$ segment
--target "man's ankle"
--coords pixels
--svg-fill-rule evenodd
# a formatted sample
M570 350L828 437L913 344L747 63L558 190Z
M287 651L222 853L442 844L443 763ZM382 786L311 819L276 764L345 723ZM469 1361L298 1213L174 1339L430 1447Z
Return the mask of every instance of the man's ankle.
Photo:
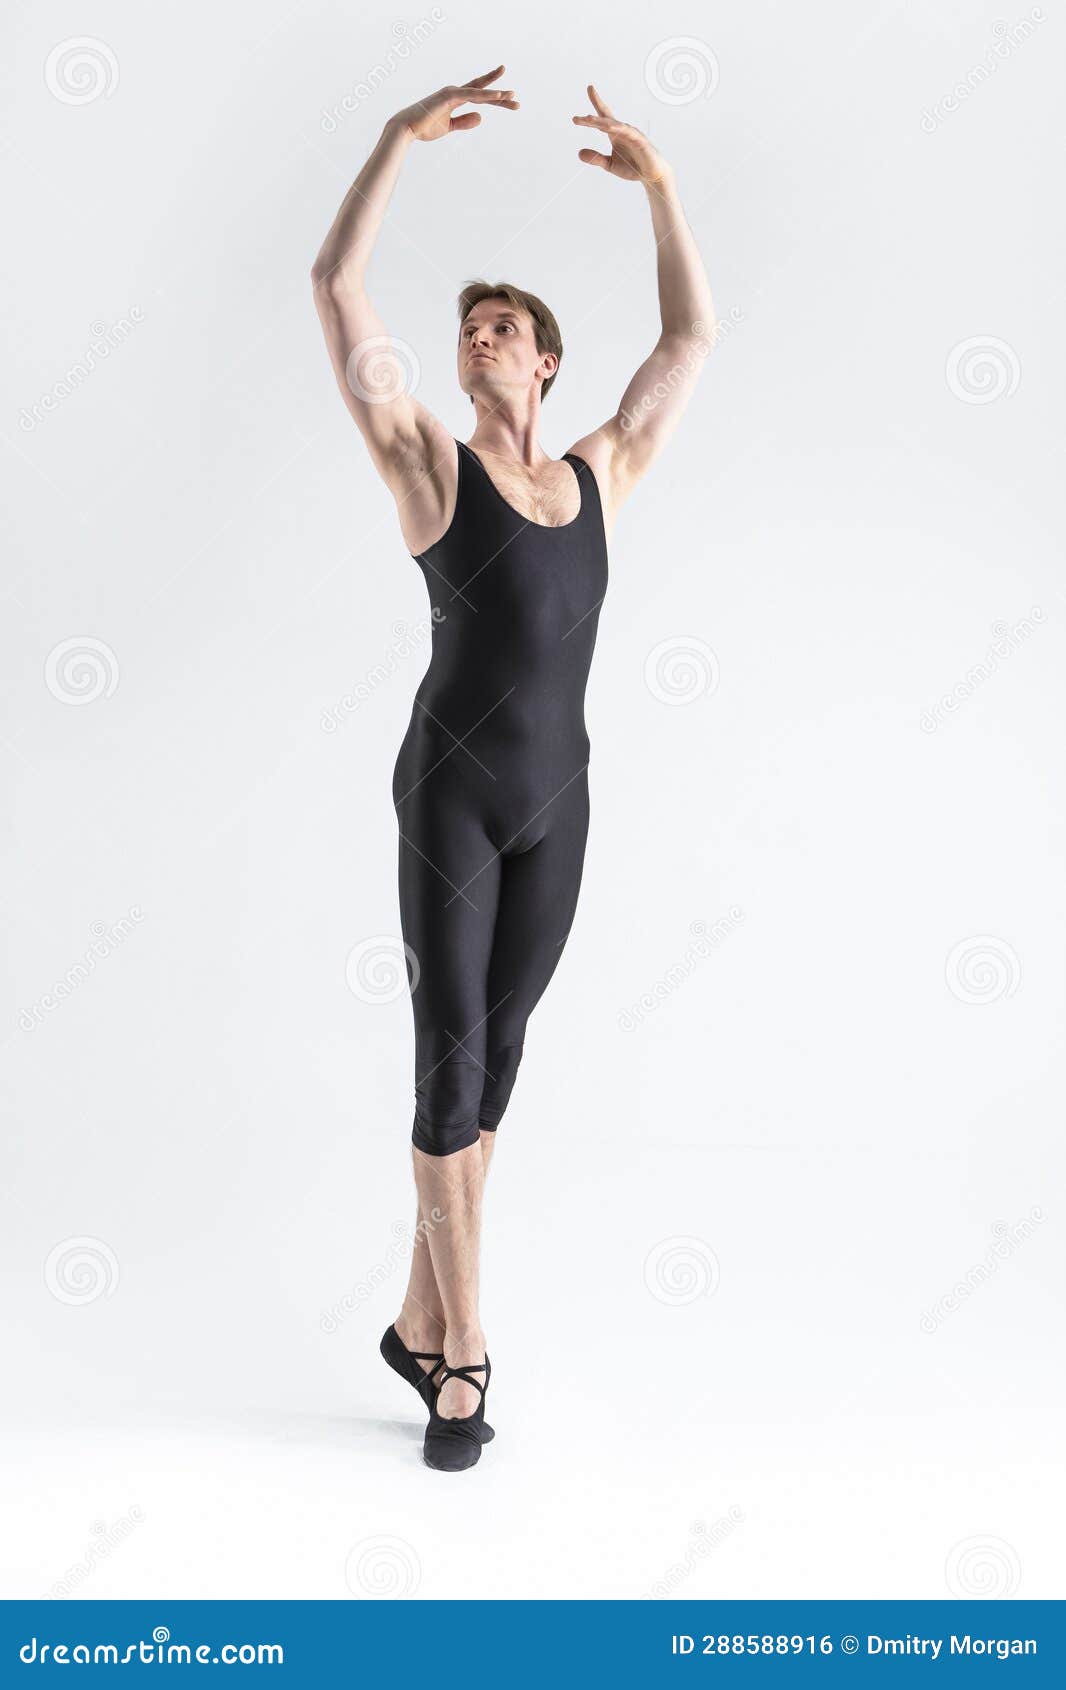
M409 1310L405 1304L394 1323L398 1334L407 1347L416 1349L443 1348L444 1324L443 1319L437 1320L423 1309Z
M466 1365L483 1362L486 1351L486 1340L483 1330L479 1327L471 1327L458 1334L446 1333L444 1338L443 1347L446 1361L449 1366Z

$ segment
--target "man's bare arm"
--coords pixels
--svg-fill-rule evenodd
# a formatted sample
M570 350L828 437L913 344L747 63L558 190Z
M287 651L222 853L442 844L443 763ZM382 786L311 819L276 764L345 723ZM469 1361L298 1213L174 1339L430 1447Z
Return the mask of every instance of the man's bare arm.
M401 497L423 470L428 450L448 437L442 425L407 392L407 371L402 351L391 339L366 290L366 269L406 154L413 140L427 141L477 127L482 120L476 111L454 116L457 106L478 102L517 110L514 92L487 87L504 69L503 65L467 84L445 87L392 117L342 204L311 270L314 296L340 392L361 431L377 469L396 496Z
M683 211L672 169L640 131L616 119L591 84L587 90L596 114L573 118L575 123L601 130L612 144L610 156L582 148L579 158L620 178L640 182L647 193L656 243L661 330L655 346L627 385L614 415L572 449L592 463L615 509L658 456L677 426L713 343L714 309L706 270Z

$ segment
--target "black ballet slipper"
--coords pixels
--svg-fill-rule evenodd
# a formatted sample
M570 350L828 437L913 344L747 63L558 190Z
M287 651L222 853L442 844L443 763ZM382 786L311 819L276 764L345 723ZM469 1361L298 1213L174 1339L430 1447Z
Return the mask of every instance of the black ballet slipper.
M379 1346L381 1354L391 1368L416 1389L431 1415L440 1383L435 1378L438 1368L444 1364L443 1352L412 1352L404 1345L393 1323L384 1333ZM494 1428L484 1422L481 1433L481 1442L490 1442L494 1436ZM427 1373L418 1363L423 1360L435 1364Z
M426 1465L440 1471L460 1471L473 1466L480 1458L483 1443L489 1441L486 1435L490 1430L484 1420L487 1389L491 1375L491 1365L487 1353L485 1363L455 1367L443 1366L435 1390L423 1450ZM472 1415L459 1418L444 1418L437 1413L436 1402L445 1383L452 1377L460 1378L480 1391L480 1403ZM484 1383L472 1376L483 1370L486 1376Z

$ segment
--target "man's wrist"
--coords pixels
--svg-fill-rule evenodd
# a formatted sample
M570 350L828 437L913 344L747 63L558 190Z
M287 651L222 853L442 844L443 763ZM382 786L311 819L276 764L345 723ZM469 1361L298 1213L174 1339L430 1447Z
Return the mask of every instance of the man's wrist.
M382 139L398 139L407 144L414 140L413 134L403 114L399 113L392 116L385 122Z
M662 171L656 178L647 180L644 184L648 194L664 199L672 199L677 197L677 185L676 176L671 166L665 165Z

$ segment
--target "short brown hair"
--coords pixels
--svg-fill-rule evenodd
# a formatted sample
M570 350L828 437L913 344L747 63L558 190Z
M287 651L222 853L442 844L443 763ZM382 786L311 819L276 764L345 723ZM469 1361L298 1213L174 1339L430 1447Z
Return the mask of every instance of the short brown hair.
M474 280L465 284L458 300L458 311L460 326L476 305L489 298L505 299L514 309L524 311L532 318L536 346L539 353L553 353L561 363L563 347L558 323L553 313L538 297L507 282L491 284L483 280ZM545 398L558 373L558 369L544 380L541 389L541 400Z

